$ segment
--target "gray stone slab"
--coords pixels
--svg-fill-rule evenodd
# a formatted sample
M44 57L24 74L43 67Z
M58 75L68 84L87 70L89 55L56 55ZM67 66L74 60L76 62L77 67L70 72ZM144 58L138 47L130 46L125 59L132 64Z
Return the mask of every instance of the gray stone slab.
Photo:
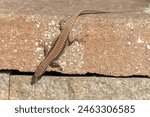
M101 77L55 77L47 76L43 78L43 79L33 86L29 85L31 78L30 76L12 76L11 79L11 92L10 99L150 99L150 79L144 78L121 78Z
M0 72L0 100L5 100L9 99L9 82L10 72Z
M150 32L150 22L149 13L144 11L149 11L148 0L105 0L81 0L83 1L75 0L64 0L62 3L62 0L53 1L47 0L40 0L36 1L30 0L2 0L0 3L0 49L0 69L13 69L25 72L34 72L36 68L44 58L44 49L40 45L40 43L47 45L50 50L52 42L60 35L60 27L59 23L62 19L80 9L94 9L110 11L122 11L126 10L131 11L137 11L139 12L113 13L94 15L85 15L78 18L75 22L74 26L71 31L69 37L80 40L80 38L87 43L80 43L76 41L70 46L67 46L64 52L57 61L63 69L60 72L71 74L83 74L88 72L101 74L108 75L118 76L141 75L146 75L150 76ZM46 69L49 71L57 71L60 69ZM142 11L138 11L138 9L146 9Z

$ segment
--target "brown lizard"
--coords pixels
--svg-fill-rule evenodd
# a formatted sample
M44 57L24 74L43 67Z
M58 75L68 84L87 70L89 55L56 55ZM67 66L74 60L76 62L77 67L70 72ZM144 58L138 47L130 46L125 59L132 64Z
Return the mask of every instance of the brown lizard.
M74 24L74 23L78 17L78 16L86 14L93 14L110 13L114 13L131 12L141 11L143 10L127 11L109 11L93 10L85 10L81 11L81 10L75 13L69 18L65 24L65 27L62 29L60 34L56 41L54 43L50 50L43 61L39 64L35 71L35 73L31 80L31 83L30 84L32 85L41 79L42 76L45 72L48 66L51 65L51 66L53 65L58 66L55 62L59 57L62 53L65 48L68 44L73 42L75 40L68 39L68 36Z

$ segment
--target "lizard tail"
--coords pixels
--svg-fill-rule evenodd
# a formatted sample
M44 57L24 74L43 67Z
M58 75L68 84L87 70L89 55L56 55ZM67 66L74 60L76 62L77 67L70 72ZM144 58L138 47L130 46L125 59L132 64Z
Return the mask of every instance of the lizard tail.
M34 75L31 80L30 84L32 85L39 81L41 78L42 77L37 77Z

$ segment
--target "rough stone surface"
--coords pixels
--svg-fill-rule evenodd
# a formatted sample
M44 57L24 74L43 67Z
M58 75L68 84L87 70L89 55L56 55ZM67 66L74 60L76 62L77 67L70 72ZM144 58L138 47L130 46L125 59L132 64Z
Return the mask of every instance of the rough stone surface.
M60 29L59 23L62 19L71 14L78 9L102 9L108 11L116 11L144 9L142 12L124 13L117 13L93 15L88 15L82 16L77 19L73 28L68 38L75 38L79 40L83 40L83 42L75 42L70 46L68 46L63 54L58 61L63 69L62 73L75 74L83 74L87 72L102 74L107 75L119 76L142 75L146 75L150 76L150 20L149 16L150 16L149 0L81 0L56 0L0 0L0 69L4 70L16 70L28 72L33 72L37 66L44 58L43 48L39 46L40 42L46 45L50 48L53 41L57 38L60 33ZM81 77L59 77L51 76L43 77L43 79L33 86L30 85L31 76L17 75L18 76L12 75L11 78L9 72L0 73L0 99L150 99L150 81L148 78L136 77L121 78L121 77L114 78L110 77ZM57 71L57 69L48 68L50 70Z
M10 73L9 72L5 72L4 74L4 72L0 72L0 100L4 100L9 99L9 81Z
M100 8L109 11L118 11L128 10L145 9L143 12L139 12L127 13L116 13L93 15L87 15L79 17L76 22L70 34L69 38L75 38L79 40L81 39L85 41L85 43L75 42L70 46L66 48L65 52L63 54L59 59L58 62L63 69L62 73L77 74L83 74L87 72L103 74L108 75L118 76L141 75L150 75L150 56L149 52L150 48L150 40L149 36L150 28L150 23L149 14L144 11L148 10L148 2L140 0L136 1L134 0L131 2L128 0L129 3L124 5L127 2L124 0L119 0L115 1L118 5L112 4L107 4L106 6L106 1L101 1L96 0L92 1L92 4L95 4L95 7L90 7L91 3L89 0L86 4L85 0L81 2L84 6L82 9L96 9ZM45 1L40 0L36 1L27 0L25 3L19 0L2 0L0 4L1 8L0 9L0 63L0 69L16 69L20 71L33 72L37 66L44 58L43 51L43 47L39 46L39 43L42 43L46 45L50 48L53 41L57 38L60 33L60 29L59 23L61 19L68 15L72 14L78 2L72 1L70 2L71 6L69 11L67 6L61 10L60 15L59 13L60 9L57 10L58 6L62 7L65 3L69 4L67 0L63 3L58 0L58 2L45 0ZM57 69L51 69L51 68L47 70L52 70L57 71ZM108 0L107 2L112 3L112 0ZM102 4L106 7L101 7ZM79 8L81 9L81 6L79 4ZM52 6L54 7L47 7Z
M10 95L10 99L69 99L69 90L70 90L67 83L67 79L62 79L59 77L54 77L47 79L49 78L43 78L40 83L38 83L32 86L30 84L31 77L24 76L20 76L16 75L18 76L11 76L10 89L11 87Z
M93 73L97 73L111 75L119 76L140 75L146 75L150 76L150 32L150 25L149 15L143 15L134 13L133 15L129 14L123 15L125 14L117 15L106 15L102 17L95 17L92 21L92 23L87 24L87 26L84 31L86 30L88 36L83 39L87 41L84 45L84 54L83 61L82 61L84 64L81 71L80 72L83 70L88 71Z
M47 76L45 77L39 82L33 86L32 87L29 83L31 77L29 76L13 76L11 77L10 94L10 99L150 99L150 80L145 78L134 78L134 77L129 79L125 78L121 78L101 77L57 77Z

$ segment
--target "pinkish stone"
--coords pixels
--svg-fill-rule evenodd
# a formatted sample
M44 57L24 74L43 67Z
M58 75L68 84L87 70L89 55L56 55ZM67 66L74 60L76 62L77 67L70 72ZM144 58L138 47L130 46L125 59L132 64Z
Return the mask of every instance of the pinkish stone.
M150 33L150 23L149 14L144 12L122 13L116 13L93 15L87 15L79 17L76 22L73 28L69 37L74 38L81 39L85 41L85 43L74 42L71 46L68 46L63 54L58 61L62 68L64 73L83 74L88 72L109 75L118 76L141 75L150 75ZM70 14L72 10L68 13L67 7L63 9L59 12L58 6L61 6L61 4L56 4L47 0L45 1L40 0L35 2L29 0L23 3L18 0L8 1L4 0L0 5L2 6L0 12L0 55L0 69L16 69L20 71L33 72L38 65L44 58L43 48L38 45L42 42L50 48L53 41L60 33L59 27L59 23L61 19L65 17L66 14ZM131 10L140 9L146 6L146 2L134 2L140 5L136 7L127 6L122 4L121 9L117 8L120 10L127 9ZM94 0L97 8L98 8L97 2L102 2ZM49 6L56 6L56 12L53 7L47 7ZM59 71L51 68L47 70ZM90 2L86 4L87 6L91 5ZM86 8L93 9L95 8L90 7ZM71 4L75 5L76 1ZM48 13L51 11L51 14Z

